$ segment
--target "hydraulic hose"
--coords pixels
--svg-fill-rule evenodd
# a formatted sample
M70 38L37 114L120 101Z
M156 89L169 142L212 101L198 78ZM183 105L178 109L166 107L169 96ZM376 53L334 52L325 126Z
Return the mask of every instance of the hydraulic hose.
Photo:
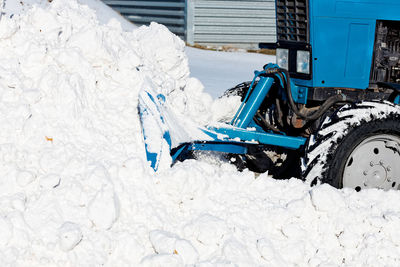
M271 130L276 133L280 133L280 130L274 126L272 125L264 119L264 117L259 113L261 112L257 111L256 115L260 120L263 124L262 124L255 119L255 122L260 125L260 126L264 128L265 127L270 130Z
M298 116L303 119L307 121L310 121L315 120L322 116L329 108L338 103L343 102L354 102L354 101L341 94L329 97L320 107L319 109L310 115L308 114L302 113L298 108L295 102L294 102L291 89L290 76L288 71L284 69L279 69L278 73L284 82L284 86L286 87L287 96L289 101L289 105L292 111Z
M278 121L279 126L283 127L283 114L280 103L280 99L278 98L276 98L276 107L278 114L277 123Z

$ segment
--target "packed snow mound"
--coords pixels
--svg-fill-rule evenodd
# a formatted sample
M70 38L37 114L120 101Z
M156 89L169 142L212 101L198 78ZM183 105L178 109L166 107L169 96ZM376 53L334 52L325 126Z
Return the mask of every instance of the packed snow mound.
M202 85L194 78L190 78L183 42L161 25L155 24L126 33L118 23L99 25L94 11L71 0L55 0L43 7L36 6L19 16L2 17L0 23L0 121L2 128L0 137L0 265L33 266L216 266L374 265L378 262L387 265L399 265L400 239L398 227L400 221L400 193L369 190L359 193L349 190L338 191L326 185L311 188L299 180L275 181L265 175L255 176L249 171L238 172L230 164L188 160L155 175L145 160L144 145L137 111L138 93L145 81L151 81L155 90L166 94L174 112L201 122L209 121L209 108L212 104L211 96L202 93Z
M130 31L138 27L127 20L124 17L100 0L76 0L81 4L88 6L95 11L99 21L102 24L107 24L110 20L114 20L120 23L122 28L126 31ZM52 0L2 0L0 2L1 14L5 16L13 16L25 13L27 11L33 7L31 6L40 6L44 8L51 4Z

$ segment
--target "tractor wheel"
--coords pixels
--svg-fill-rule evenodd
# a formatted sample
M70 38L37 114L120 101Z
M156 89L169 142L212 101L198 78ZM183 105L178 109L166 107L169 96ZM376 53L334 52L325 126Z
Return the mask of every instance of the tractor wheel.
M303 178L313 185L320 182L329 184L337 188L349 187L359 191L365 188L377 188L386 190L393 189L400 189L400 107L388 102L363 102L352 105L346 105L324 119L317 132L310 137L305 149L305 155L302 161Z

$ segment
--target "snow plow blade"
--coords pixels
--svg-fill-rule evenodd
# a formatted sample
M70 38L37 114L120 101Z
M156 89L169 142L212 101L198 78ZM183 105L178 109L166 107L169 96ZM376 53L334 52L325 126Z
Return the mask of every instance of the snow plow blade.
M145 146L147 160L149 161L152 168L157 172L164 150L170 150L171 146L171 139L169 131L165 124L164 118L161 114L160 109L160 100L148 91L142 90L139 96L139 112ZM162 98L161 94L159 97Z
M150 87L141 90L139 94L139 102L138 106L145 146L146 156L152 168L157 171L161 168L169 168L178 156L171 155L173 148L182 147L182 144L188 144L197 141L205 142L213 139L206 133L207 129L196 126L193 122L189 121L185 118L179 117L169 108L164 95L155 93Z

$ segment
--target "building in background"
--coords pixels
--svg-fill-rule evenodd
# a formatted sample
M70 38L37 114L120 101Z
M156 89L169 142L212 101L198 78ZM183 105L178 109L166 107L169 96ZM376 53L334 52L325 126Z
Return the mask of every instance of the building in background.
M112 7L123 15L129 20L138 25L148 25L152 20L165 25L174 33L191 45L202 45L218 47L221 46L231 46L252 49L259 48L259 44L263 44L274 43L276 39L275 16L275 0L158 0L102 0L107 4Z

